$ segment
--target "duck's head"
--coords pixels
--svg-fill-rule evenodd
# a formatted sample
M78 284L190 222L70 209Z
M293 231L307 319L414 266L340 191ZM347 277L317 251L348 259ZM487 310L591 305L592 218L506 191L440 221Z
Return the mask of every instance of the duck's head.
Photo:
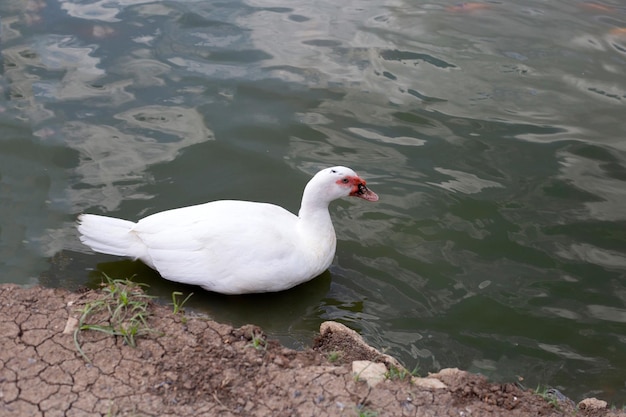
M307 189L315 189L314 193L318 194L318 198L323 199L329 202L336 199L348 196L357 197L374 202L379 199L378 195L369 189L366 185L366 181L357 175L352 169L342 166L336 166L321 170L315 175L307 185Z

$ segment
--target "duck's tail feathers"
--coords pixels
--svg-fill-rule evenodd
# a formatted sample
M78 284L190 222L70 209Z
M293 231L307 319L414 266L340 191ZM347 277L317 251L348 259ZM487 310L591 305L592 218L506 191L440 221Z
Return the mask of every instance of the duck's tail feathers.
M145 245L133 230L136 223L121 219L97 215L83 214L78 217L78 230L80 234L80 241L92 249L97 252L113 255L128 257L135 259L141 258L145 251Z

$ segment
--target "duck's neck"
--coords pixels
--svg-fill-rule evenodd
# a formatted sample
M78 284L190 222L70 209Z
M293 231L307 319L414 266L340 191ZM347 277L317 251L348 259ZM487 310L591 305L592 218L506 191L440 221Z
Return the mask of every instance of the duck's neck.
M308 226L317 227L324 229L330 226L332 229L332 223L328 207L328 203L312 202L303 199L298 215L300 221L307 224Z
M307 193L306 188L298 215L298 230L303 245L306 249L307 257L310 261L311 269L316 276L329 267L335 254L336 244L336 239L335 232L329 212L329 201L317 198L309 198L309 196L320 197L315 193Z
M334 230L328 207L329 207L329 202L322 199L316 199L308 197L312 194L305 192L298 215L301 227L305 228L310 233L321 234L332 234L334 237Z

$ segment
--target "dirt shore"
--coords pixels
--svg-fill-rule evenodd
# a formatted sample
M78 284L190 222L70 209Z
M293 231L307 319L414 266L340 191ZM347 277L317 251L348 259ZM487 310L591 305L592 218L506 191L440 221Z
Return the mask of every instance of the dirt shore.
M85 356L80 355L75 343L73 330L81 308L100 297L99 290L74 293L59 289L25 288L14 285L0 285L0 416L36 417L73 416L369 416L626 416L623 412L604 407L601 402L589 400L577 404L565 398L546 399L513 383L495 384L480 376L453 369L444 370L424 378L416 378L403 371L394 359L378 352L364 343L356 333L336 323L325 323L312 349L301 351L291 350L265 339L261 329L251 325L236 329L201 317L173 313L171 308L150 303L147 323L152 330L146 335L137 338L137 347L130 347L122 338L95 331L81 331L79 344Z

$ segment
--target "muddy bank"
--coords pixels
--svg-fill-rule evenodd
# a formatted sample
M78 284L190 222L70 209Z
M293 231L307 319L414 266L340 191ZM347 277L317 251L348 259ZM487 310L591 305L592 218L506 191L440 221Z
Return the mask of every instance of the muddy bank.
M326 323L312 350L293 351L265 338L261 329L251 325L236 329L204 318L173 314L173 309L150 303L147 321L150 331L136 339L137 347L128 346L121 337L94 331L80 331L78 340L84 356L79 353L75 343L73 330L81 308L102 296L97 290L78 293L38 287L25 289L15 285L1 285L0 290L0 416L323 416L626 416L626 414L600 407L589 401L581 407L567 400L550 402L513 384L494 384L479 376L456 370L446 370L425 378L415 378L400 369L395 360L362 343L358 335L340 325Z

